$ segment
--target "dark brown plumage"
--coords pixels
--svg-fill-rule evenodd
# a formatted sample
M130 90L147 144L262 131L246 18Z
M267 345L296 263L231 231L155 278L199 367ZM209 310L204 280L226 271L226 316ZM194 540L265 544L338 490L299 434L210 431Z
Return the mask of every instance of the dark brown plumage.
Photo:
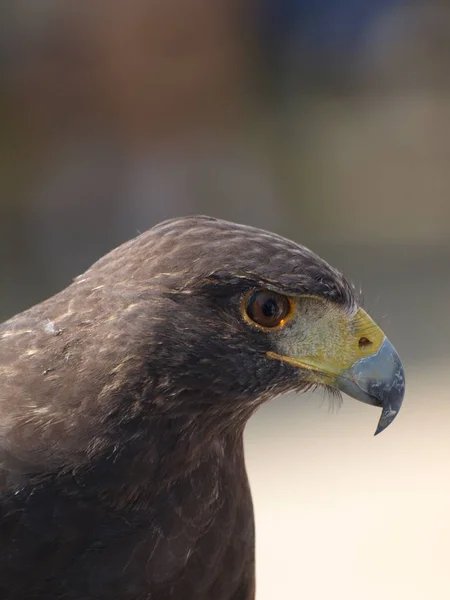
M346 389L339 374L387 351L383 334L359 307L352 288L338 272L305 248L270 233L205 217L195 217L165 222L106 255L61 293L0 325L0 597L5 600L189 600L252 600L254 596L254 529L252 503L245 470L242 438L246 421L262 402L282 393L322 385L341 388L364 401L381 406L388 423L397 412L404 392L401 367L385 380L360 384L358 391ZM278 319L277 292L286 300ZM270 296L258 296L260 290L268 290Z

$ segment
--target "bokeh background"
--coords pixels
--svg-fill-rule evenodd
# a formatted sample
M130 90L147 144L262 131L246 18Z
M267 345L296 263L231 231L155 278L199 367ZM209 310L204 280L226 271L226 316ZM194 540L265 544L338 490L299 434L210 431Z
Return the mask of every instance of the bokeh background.
M319 395L282 398L262 408L247 428L247 456L256 509L258 600L299 599L450 599L450 372L450 2L430 0L163 0L79 0L75 2L13 0L0 3L0 318L5 318L56 292L106 251L165 218L193 213L204 213L267 228L314 248L364 290L366 308L381 324L403 357L407 374L407 396L399 419L377 439L372 437L379 411L346 398L339 412Z

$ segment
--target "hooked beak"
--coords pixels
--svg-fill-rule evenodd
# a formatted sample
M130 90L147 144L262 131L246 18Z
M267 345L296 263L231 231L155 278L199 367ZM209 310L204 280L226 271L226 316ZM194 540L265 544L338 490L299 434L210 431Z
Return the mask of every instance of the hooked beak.
M352 366L336 378L336 387L350 396L362 402L376 406L382 407L382 413L376 430L375 435L387 428L397 415L401 407L405 389L405 380L403 367L400 359L395 349L386 337L376 354L356 361Z

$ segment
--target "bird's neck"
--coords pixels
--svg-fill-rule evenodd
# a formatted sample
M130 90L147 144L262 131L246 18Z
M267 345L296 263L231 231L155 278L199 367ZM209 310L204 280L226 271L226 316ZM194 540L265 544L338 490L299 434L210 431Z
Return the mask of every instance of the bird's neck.
M212 498L217 498L218 489L239 477L246 479L243 445L243 427L233 429L207 426L204 420L178 416L154 421L148 421L144 431L127 436L127 442L120 445L120 449L103 456L86 476L98 481L102 488L97 490L105 500L122 508L144 508L155 504L155 499L169 495L182 487L184 498L190 495L208 504Z

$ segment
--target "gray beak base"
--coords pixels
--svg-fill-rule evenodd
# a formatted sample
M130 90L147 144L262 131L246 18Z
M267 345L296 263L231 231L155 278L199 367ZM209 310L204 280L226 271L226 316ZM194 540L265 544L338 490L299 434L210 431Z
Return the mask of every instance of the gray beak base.
M390 425L397 415L401 407L405 389L405 381L404 370L400 359L395 349L386 338L376 354L358 361L347 371L340 376L337 382L337 388L352 397L362 402L376 406L382 407L382 413L375 434L379 434Z

